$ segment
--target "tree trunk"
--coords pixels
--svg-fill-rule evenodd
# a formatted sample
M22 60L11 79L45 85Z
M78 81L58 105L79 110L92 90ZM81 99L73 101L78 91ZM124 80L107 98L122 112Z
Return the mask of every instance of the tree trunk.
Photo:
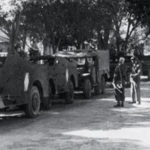
M125 52L127 49L128 41L130 36L129 35L131 25L130 20L129 18L128 23L128 25L126 35L124 49L125 47Z
M17 37L19 30L20 18L21 14L22 13L18 12L15 17L14 22L12 24L11 34L10 37L10 42L9 49L8 53L15 53L15 44L17 40Z
M14 49L15 37L15 29L14 24L13 22L12 27L10 35L10 39L9 44L8 55L9 53L12 54L14 53Z
M120 52L120 38L118 37L116 37L116 43L117 53Z
M47 39L49 38L45 38L43 41L43 45L44 49L43 55L52 55L53 53L53 51L52 44L50 44L50 40Z
M102 35L99 31L98 34L98 48L99 50L104 49L104 43Z
M104 49L107 49L108 47L108 43L110 31L109 29L105 29L104 36Z
M25 29L23 36L23 51L25 48L27 35L27 30Z
M55 49L56 54L60 49L60 46L61 40L60 38Z
M115 33L116 43L117 53L120 52L120 45L121 43L120 30L119 26L116 22L115 26L116 30Z

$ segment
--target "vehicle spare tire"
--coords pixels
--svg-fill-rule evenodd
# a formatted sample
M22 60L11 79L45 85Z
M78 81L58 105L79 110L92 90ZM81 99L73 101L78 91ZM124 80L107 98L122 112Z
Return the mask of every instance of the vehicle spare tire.
M90 98L92 94L92 90L91 81L89 79L85 79L84 81L83 90L84 97L88 99Z

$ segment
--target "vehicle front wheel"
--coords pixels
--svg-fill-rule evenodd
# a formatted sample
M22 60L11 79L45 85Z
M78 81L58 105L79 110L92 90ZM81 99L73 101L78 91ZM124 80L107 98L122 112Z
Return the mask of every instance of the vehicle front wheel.
M74 82L70 81L68 83L68 90L65 94L65 100L66 104L70 104L73 103L74 99L74 88L73 83Z
M85 97L85 98L89 99L90 98L92 94L92 90L91 81L89 79L85 79L83 87L83 93Z
M30 91L29 100L28 104L25 105L25 113L27 117L32 118L33 118L39 115L40 110L40 106L41 102L40 95L38 88L35 86L33 86Z

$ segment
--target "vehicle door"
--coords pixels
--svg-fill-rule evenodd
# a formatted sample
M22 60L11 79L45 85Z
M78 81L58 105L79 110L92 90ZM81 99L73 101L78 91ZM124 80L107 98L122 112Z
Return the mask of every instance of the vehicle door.
M21 97L24 93L24 80L27 66L27 62L25 61L17 55L9 55L2 69L0 80L1 85L3 88L3 93L4 95L8 95L17 97ZM20 101L22 100L21 98Z
M66 85L69 73L67 65L67 60L65 58L57 57L55 59L53 71L54 71L54 76L57 88L57 90L62 91L63 91Z
M96 68L95 59L94 57L88 57L87 60L89 65L89 69L92 80L93 83L95 84L97 81L97 72Z

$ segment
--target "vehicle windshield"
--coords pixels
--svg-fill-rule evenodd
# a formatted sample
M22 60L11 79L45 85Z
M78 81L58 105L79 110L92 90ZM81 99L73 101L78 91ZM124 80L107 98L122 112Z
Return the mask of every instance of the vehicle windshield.
M94 61L92 57L88 57L90 58L87 58L87 61L89 65L93 65L94 63Z

